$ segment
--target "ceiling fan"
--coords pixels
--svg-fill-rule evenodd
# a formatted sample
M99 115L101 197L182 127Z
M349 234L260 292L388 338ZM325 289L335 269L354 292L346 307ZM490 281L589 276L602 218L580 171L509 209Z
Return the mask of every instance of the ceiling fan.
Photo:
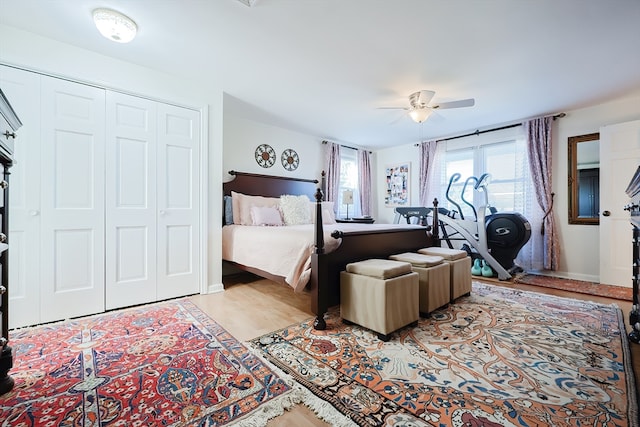
M445 109L467 107L473 106L476 101L472 98L442 103L429 105L429 103L434 96L436 92L428 90L420 90L409 95L409 107L379 107L382 109L400 109L408 111L408 114L415 122L420 123L424 122L431 114L436 109Z

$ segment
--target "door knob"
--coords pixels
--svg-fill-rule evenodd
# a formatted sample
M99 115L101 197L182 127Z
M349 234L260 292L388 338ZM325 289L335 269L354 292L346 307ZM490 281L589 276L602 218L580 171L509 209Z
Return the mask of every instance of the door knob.
M606 210L604 211L603 212L603 216L607 217L611 215L611 212L607 210Z
M39 211L37 210L30 210L29 213L30 216L37 216L39 215Z

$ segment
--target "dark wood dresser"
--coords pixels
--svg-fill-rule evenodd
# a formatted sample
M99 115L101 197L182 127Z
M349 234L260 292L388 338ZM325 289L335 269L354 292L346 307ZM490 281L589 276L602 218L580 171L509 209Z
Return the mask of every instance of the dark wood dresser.
M630 219L633 230L633 253L632 267L633 289L633 303L629 320L632 329L629 335L629 339L635 343L640 343L640 248L640 168L639 166L627 187L626 193L631 200L629 204L623 208L630 213Z
M13 155L16 132L22 124L1 89L0 90L0 199L0 323L1 334L0 339L0 346L2 350L0 354L0 396L13 388L14 381L8 373L13 365L13 359L12 348L8 345L9 337L9 319L8 315L9 305L9 271L8 267L9 247L9 220L8 216L9 208L9 170L13 163Z

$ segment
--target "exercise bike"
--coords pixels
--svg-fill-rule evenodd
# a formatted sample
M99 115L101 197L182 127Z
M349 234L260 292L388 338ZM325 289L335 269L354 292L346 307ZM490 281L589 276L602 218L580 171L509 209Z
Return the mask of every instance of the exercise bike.
M498 276L499 280L510 280L512 275L523 270L515 264L514 260L521 249L528 241L531 235L531 226L527 219L519 213L500 213L488 205L488 192L487 187L491 176L486 173L478 178L471 176L465 181L461 194L461 200L471 208L474 218L470 219L465 217L459 204L450 197L451 186L461 178L460 173L455 173L450 178L446 193L446 199L458 210L449 210L443 207L438 208L438 222L442 237L449 247L453 248L453 241L467 241L461 248L466 250L472 258L482 257ZM467 200L464 195L469 184L473 184L473 191L480 196L475 198L481 202L476 206ZM432 212L433 207L427 209Z

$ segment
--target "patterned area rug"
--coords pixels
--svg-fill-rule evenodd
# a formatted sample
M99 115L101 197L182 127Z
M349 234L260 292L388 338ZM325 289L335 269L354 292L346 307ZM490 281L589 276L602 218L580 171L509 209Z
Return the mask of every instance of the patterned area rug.
M420 319L418 327L402 329L386 344L364 328L342 324L337 311L329 313L327 331L315 331L310 320L255 339L250 344L287 373L362 426L638 426L637 395L622 314L618 307L555 297L474 282L473 292L447 308L434 313L430 319Z
M14 367L10 372L16 383L14 389L0 398L0 426L99 426L110 425L133 426L210 426L227 425L241 418L238 424L244 426L262 425L295 403L308 400L309 392L293 382L285 379L188 300L177 300L12 332L9 341L15 351Z
M530 274L525 274L514 278L514 282L518 283L538 286L592 295L629 301L633 301L633 297L632 288L609 285L604 285L599 283L568 279Z

